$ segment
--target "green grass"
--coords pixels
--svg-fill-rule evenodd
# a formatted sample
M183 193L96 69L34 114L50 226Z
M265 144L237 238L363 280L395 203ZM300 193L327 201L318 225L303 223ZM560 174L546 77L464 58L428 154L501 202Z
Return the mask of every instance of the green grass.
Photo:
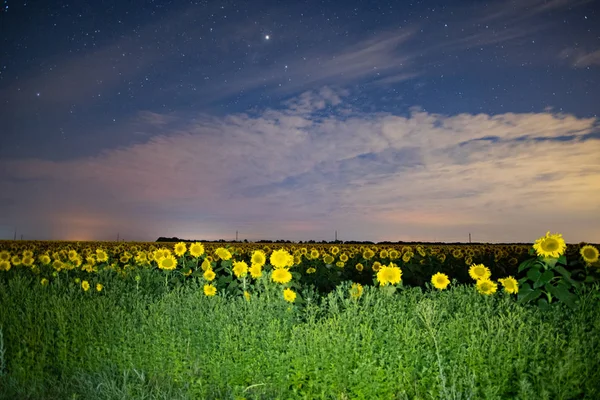
M145 296L132 290L107 290L99 294L53 285L43 287L28 278L16 276L0 284L0 398L13 399L439 399L600 399L600 303L595 292L587 292L574 312L559 303L546 312L515 304L515 299L500 293L490 297L477 294L472 286L461 286L442 292L424 292L418 288L405 289L390 297L368 286L358 304L347 297L347 283L325 298L303 292L310 305L301 311L279 299L254 298L249 303L240 298L205 297L201 289L192 285L155 296Z

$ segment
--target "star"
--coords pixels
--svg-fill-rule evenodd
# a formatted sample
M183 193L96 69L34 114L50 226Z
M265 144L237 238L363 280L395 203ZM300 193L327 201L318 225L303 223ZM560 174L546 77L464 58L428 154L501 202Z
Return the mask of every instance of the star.
M270 35L265 35L265 39L268 40L270 39Z

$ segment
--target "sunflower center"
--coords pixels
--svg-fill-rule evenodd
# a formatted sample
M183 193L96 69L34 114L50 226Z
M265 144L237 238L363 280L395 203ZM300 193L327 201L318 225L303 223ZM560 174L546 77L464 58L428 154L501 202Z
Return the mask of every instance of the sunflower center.
M583 256L587 259L592 259L596 257L596 253L595 253L594 249L590 248L585 248L583 252Z
M549 252L555 251L559 248L558 243L555 239L551 238L549 238L544 241L541 246L545 251L551 251Z

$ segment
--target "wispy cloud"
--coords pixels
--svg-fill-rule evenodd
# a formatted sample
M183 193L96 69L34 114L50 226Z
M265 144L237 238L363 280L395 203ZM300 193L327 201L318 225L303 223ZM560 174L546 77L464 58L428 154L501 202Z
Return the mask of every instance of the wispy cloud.
M166 130L144 143L103 152L94 157L62 162L38 160L8 160L0 162L0 202L7 202L0 225L22 227L33 235L73 238L92 234L99 238L112 238L117 231L132 239L152 239L163 234L202 238L229 237L237 229L246 238L327 239L335 228L344 233L342 239L400 240L464 240L470 231L481 241L530 241L548 229L562 232L569 241L598 241L600 179L599 140L583 140L598 129L598 120L551 113L480 115L463 114L448 116L416 111L406 117L382 113L362 113L345 102L346 93L328 88L291 99L279 110L267 109L253 115L242 113L219 118L203 115L170 115ZM157 129L164 125L162 117L144 115L143 120Z
M560 58L568 61L572 67L577 68L583 68L591 66L600 66L600 50L591 51L587 51L583 49L579 48L570 48L562 50L559 56Z

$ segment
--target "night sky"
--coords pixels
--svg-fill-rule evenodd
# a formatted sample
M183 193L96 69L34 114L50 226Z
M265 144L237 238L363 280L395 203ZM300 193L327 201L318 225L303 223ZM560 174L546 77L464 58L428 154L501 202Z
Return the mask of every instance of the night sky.
M557 0L479 1L28 1L0 0L0 213L0 239L12 239L15 231L25 239L92 240L154 240L160 236L205 240L238 239L333 240L336 229L340 240L468 241L497 242L531 242L549 230L562 233L568 243L600 241L600 5L598 1Z

